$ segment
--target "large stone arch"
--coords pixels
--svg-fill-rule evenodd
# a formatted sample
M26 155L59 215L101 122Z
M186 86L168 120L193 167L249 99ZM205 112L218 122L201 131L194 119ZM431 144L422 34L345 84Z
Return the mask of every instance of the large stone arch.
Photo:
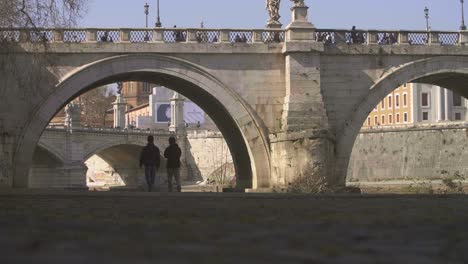
M464 90L459 84L468 83L468 58L455 56L440 56L411 62L390 70L379 79L375 83L369 90L366 96L360 101L349 115L342 127L337 134L337 161L335 170L335 174L340 184L345 184L350 156L357 136L361 128L367 117L377 104L391 92L403 84L410 82L418 82L431 84L454 90L468 98L468 89Z
M104 84L125 80L138 81L157 82L183 94L199 105L210 115L225 137L235 161L239 187L269 187L270 177L270 151L265 127L254 111L239 94L224 84L201 67L187 61L171 57L151 54L143 54L139 55L125 55L108 58L83 66L69 73L58 82L53 93L48 96L31 117L23 131L14 159L14 187L27 187L27 170L30 165L33 152L42 132L52 117L69 101L88 90Z

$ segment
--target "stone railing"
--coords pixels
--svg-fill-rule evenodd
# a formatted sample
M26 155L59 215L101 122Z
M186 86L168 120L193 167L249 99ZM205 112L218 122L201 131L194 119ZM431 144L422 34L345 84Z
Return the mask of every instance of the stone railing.
M400 124L380 126L362 127L360 133L364 134L369 133L394 132L409 131L432 130L443 130L464 129L468 129L468 122L462 121L447 121L449 122L431 123L405 124Z
M99 42L122 43L280 43L285 41L285 30L279 29L234 29L176 28L131 29L94 28L80 29L6 29L0 29L0 42L33 42L37 43L41 42L54 43L92 43Z
M368 45L374 44L387 45L458 45L468 43L468 32L464 31L406 31L401 30L397 31L387 30L347 30L325 29L319 29L315 31L314 39L318 42L323 42L327 44L337 44L342 43Z
M38 43L42 42L53 43L168 43L280 43L287 41L296 41L288 35L286 29L227 29L187 28L115 29L110 28L62 29L8 29L2 28L0 32L0 42L29 42ZM459 45L468 43L468 31L418 31L396 30L355 30L317 29L304 29L309 32L311 37L299 40L322 42L326 44L338 44L342 43L368 45L374 44L379 45Z
M48 126L45 131L58 132L72 132L74 133L79 132L83 133L106 134L121 134L128 135L126 134L139 135L145 135L145 136L149 135L170 136L174 134L170 131L164 130L149 130L131 129L109 128L92 128L86 127L70 128L63 126Z

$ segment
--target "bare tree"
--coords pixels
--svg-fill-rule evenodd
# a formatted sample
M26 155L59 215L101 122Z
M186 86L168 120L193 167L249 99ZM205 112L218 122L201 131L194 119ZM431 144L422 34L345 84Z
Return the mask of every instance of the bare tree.
M107 87L96 88L80 96L79 100L81 101L82 111L82 116L81 120L82 124L87 126L94 127L105 127L106 125L107 110L112 109L112 103L116 97L109 95Z
M53 26L54 27L68 27L76 25L77 21L85 12L88 0L0 0L0 27L23 27L36 28Z

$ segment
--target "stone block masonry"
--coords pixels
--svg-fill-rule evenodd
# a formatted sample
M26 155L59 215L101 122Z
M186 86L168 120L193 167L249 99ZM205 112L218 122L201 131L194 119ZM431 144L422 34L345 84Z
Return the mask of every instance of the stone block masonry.
M204 131L200 132L191 132L187 137L186 150L186 163L189 175L192 180L198 180L203 181L208 180L226 184L230 183L235 176L235 172L233 160L230 151L221 133Z
M468 157L468 126L456 126L438 125L432 126L405 128L400 128L389 130L364 130L358 136L351 157L347 180L351 182L366 182L400 180L437 180L449 178L468 178L468 165L466 161Z

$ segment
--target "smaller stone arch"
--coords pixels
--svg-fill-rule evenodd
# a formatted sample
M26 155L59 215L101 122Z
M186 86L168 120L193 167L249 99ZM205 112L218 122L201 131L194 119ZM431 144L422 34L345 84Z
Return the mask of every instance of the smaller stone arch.
M37 148L41 148L48 152L50 154L59 162L63 165L64 164L66 159L65 159L64 155L57 150L53 147L49 145L44 144L43 142L39 142L37 146Z
M411 62L392 69L375 82L367 94L356 106L337 133L337 158L335 170L335 175L339 183L344 185L346 181L348 167L351 154L356 138L365 120L369 114L379 102L395 89L405 83L414 82L419 82L437 85L450 89L461 91L456 87L457 83L446 81L450 78L458 77L468 80L468 58L455 56L440 56ZM468 89L461 94L468 97Z
M83 153L83 161L85 161L92 157L92 156L97 154L110 148L123 145L132 145L136 146L143 147L147 144L146 143L142 141L135 141L122 140L118 141L112 141L93 145Z

